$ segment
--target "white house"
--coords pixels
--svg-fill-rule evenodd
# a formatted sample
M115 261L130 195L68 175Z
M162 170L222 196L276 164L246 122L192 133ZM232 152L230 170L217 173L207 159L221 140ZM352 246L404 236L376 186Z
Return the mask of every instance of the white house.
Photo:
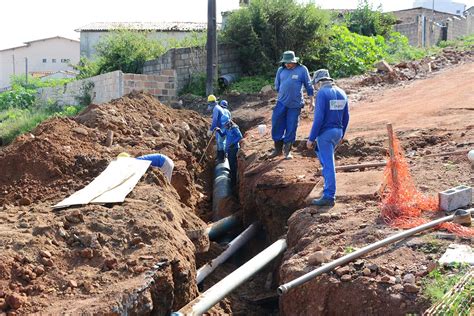
M54 37L25 42L23 46L16 47L0 50L0 89L10 86L10 77L13 75L24 75L27 71L29 75L40 77L46 75L63 71L71 72L73 69L71 65L79 63L80 51L80 45L79 41L58 36Z
M95 47L101 38L106 35L111 31L123 29L129 30L148 31L150 38L161 40L172 39L181 40L188 36L193 32L205 32L207 29L207 22L97 22L83 26L75 31L80 32L80 55L89 58L93 58L96 52Z
M413 7L421 7L431 9L433 9L433 3L434 5L434 10L453 14L458 15L462 15L466 8L466 5L462 3L451 1L453 0L415 0L413 4Z

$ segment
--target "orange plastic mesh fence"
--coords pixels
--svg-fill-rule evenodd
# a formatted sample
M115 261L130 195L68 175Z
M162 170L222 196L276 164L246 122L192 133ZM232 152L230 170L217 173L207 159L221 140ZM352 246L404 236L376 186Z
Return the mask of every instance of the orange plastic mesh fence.
M381 193L382 199L382 209L381 214L386 223L392 226L405 229L415 227L430 221L422 217L424 212L432 212L433 216L438 209L438 196L426 196L422 194L417 190L410 174L408 164L401 149L398 139L394 136L393 140L394 146L394 155L395 159L393 161L388 157L384 173L384 182ZM436 228L440 229L444 229L461 236L474 236L474 229L469 228L450 222L441 224ZM392 168L395 170L397 179L396 184L392 175Z

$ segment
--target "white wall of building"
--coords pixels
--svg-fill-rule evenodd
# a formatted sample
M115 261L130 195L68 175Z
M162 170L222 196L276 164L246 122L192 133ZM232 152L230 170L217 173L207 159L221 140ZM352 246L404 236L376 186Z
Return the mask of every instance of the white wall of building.
M458 15L462 15L463 13L466 9L466 5L462 3L454 2L451 0L418 0L414 1L413 7L422 7L432 9L433 7L433 2L434 4L434 10L442 12L445 12L454 14Z
M112 34L106 31L81 31L80 36L80 55L92 59L96 53L95 47L101 38L105 36ZM185 38L191 34L190 32L178 31L157 31L153 32L150 32L148 36L150 38L158 40L163 40L172 39L181 40Z
M76 64L79 62L80 50L80 43L77 41L59 37L29 42L25 46L8 49L0 51L0 89L10 85L10 76L15 75L25 74L26 68L25 58L28 58L28 73L39 72L52 72L72 70L71 64Z

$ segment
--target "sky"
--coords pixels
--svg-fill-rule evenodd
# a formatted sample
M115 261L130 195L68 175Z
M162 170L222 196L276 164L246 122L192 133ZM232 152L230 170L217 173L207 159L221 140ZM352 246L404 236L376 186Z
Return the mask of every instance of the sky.
M128 22L177 21L186 22L190 21L205 22L207 17L207 0L87 0L73 1L69 0L3 0L0 7L0 49L8 48L22 45L23 42L56 36L62 36L74 39L79 39L79 33L73 30L92 22ZM314 2L323 8L351 9L357 6L358 0L299 0L303 2ZM413 0L371 0L375 7L381 4L384 11L400 10L412 7ZM220 18L220 12L238 8L239 0L217 0L218 22ZM474 5L474 0L456 0L463 3L469 7Z

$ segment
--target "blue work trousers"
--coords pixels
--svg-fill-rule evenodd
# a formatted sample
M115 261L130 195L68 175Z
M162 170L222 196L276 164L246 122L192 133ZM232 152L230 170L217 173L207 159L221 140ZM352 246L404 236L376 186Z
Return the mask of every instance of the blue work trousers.
M223 151L225 150L225 146L226 136L221 136L220 133L216 131L216 137L217 151Z
M235 145L231 145L228 149L227 154L230 170L231 182L232 188L236 186L237 180L237 156L239 149L239 147Z
M279 141L283 140L284 143L294 143L296 138L296 132L298 125L301 107L297 108L290 108L286 107L283 103L277 102L272 114L272 139L275 141Z
M336 190L336 183L335 164L334 151L336 146L340 141L342 137L342 129L338 128L332 128L325 131L317 137L316 153L319 159L322 166L322 173L324 181L323 197L327 199L335 200Z

